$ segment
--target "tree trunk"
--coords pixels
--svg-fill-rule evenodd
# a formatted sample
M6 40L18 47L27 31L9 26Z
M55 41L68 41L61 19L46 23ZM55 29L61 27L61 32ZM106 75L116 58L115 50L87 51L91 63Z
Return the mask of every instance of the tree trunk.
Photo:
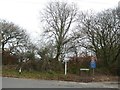
M2 52L4 52L4 43L2 43Z
M58 62L59 59L60 53L60 47L57 51L57 54L55 58Z

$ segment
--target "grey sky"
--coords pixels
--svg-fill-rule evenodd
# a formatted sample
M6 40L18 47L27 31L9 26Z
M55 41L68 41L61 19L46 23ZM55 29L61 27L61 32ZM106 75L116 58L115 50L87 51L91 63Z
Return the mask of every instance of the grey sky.
M42 32L41 31L40 18L39 13L45 6L47 2L52 1L56 1L54 0L0 0L0 17L1 19L5 19L9 21L11 21L27 30L29 34L33 37L34 37L33 39L37 37L38 33ZM120 0L59 0L61 1L65 1L69 3L73 2L77 4L80 11L81 10L92 10L96 12L100 11L105 9L112 8L116 7L118 5L118 1Z

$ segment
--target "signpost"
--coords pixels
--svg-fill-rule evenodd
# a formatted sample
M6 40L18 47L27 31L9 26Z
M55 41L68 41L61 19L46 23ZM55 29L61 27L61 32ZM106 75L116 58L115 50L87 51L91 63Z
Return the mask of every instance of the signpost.
M67 73L67 61L65 61L65 76Z
M90 63L90 66L93 70L93 77L94 75L94 70L96 67L96 62L93 58Z
M69 60L69 58L67 57L65 57L63 62L64 62L65 67L64 65L64 72L66 76L67 74L67 63Z

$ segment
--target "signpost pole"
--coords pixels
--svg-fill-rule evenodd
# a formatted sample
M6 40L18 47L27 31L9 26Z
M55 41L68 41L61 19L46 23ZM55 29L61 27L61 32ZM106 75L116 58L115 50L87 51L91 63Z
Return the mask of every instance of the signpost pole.
M94 75L94 67L93 69L93 77Z
M96 67L96 63L94 59L92 59L90 63L91 69L92 67L93 77L95 72L96 71L94 71Z
M65 61L65 76L67 73L67 61Z

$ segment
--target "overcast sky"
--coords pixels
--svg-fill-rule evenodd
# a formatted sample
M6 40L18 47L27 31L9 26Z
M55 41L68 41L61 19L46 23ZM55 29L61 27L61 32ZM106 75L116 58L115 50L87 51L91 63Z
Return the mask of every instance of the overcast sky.
M50 0L0 0L0 19L4 19L9 21L13 21L12 22L27 30L29 34L34 37L33 40L37 36L40 31L41 33L40 22L39 24L40 20L39 17L40 17L39 13L45 6L47 2L52 1ZM106 9L111 8L113 8L117 7L118 3L120 0L60 0L60 1L73 2L77 4L79 8L79 10L92 10L96 12ZM51 0L54 1L56 0Z

